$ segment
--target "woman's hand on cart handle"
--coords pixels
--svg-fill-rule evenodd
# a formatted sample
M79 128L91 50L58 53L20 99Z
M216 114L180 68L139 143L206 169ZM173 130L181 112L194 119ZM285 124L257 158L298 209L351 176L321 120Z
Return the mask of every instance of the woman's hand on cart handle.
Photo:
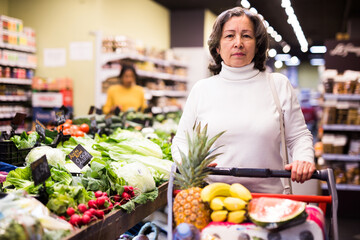
M285 170L291 170L291 177L292 181L301 182L299 183L304 183L305 181L310 179L316 169L315 164L316 163L305 161L296 160L291 163L286 165L285 166Z

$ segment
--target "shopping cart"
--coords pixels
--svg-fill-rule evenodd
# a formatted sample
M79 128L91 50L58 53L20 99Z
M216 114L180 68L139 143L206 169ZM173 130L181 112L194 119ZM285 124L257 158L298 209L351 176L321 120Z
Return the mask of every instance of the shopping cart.
M311 203L318 203L325 215L327 203L331 205L330 224L327 235L327 239L338 240L338 225L337 218L338 200L333 170L329 168L328 169L318 170L315 171L311 178L326 181L328 186L329 194L328 196L319 196L297 195L274 194L260 193L252 193L253 198L264 197L262 196L284 198ZM272 177L283 178L291 178L291 172L286 170L257 169L247 168L210 168L211 172L211 175L226 175L240 177L268 178ZM173 164L168 186L167 196L168 204L168 240L172 240L173 232L173 215L172 211L173 205L173 174L176 170L176 165Z

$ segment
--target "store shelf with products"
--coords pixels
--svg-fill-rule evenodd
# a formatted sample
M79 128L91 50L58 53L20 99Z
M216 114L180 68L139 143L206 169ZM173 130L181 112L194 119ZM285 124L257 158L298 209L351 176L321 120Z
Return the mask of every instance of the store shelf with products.
M26 79L10 78L0 78L0 83L7 84L24 85L32 85L32 79Z
M178 109L182 102L176 102L176 99L187 98L186 86L187 82L187 64L182 60L176 59L171 51L156 51L153 49L149 50L135 45L134 41L126 37L119 37L103 38L102 32L95 32L96 42L96 72L95 97L96 107L100 108L105 104L107 89L112 85L118 83L118 77L121 68L121 64L132 64L136 69L139 80L138 84L144 87L146 92L146 97L149 107L157 107L169 109ZM159 104L158 98L168 98L170 101L159 101L163 104Z
M35 31L31 28L23 26L23 20L1 15L0 18L0 127L1 131L11 131L10 121L17 112L26 114L25 123L17 129L16 133L20 133L25 130L29 130L31 126L32 108L31 104L32 94L31 87L35 69L37 65Z
M341 100L356 101L360 101L360 94L337 94L329 93L325 93L324 95L324 99L327 100Z
M337 161L352 162L352 161L356 162L360 162L360 155L356 155L340 154L323 154L322 157L323 157L325 161Z
M325 124L322 126L324 131L353 131L359 132L360 130L360 125L355 125L337 124Z

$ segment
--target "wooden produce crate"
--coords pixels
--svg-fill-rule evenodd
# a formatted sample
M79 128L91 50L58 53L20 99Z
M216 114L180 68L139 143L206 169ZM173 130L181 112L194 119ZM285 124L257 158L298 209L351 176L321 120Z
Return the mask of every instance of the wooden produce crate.
M104 220L99 220L87 226L82 228L75 231L70 235L63 240L78 240L82 239L91 240L115 240L119 238L119 236L134 226L139 222L158 209L167 205L167 193L168 183L165 183L158 187L158 196L153 202L149 201L145 204L137 205L134 211L130 213L126 213L124 210L120 210L114 211L105 216Z

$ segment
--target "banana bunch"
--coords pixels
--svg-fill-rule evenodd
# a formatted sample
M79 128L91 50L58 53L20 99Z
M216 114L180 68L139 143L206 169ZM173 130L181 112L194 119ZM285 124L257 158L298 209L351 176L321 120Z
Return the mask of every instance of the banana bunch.
M201 194L201 198L203 202L208 202L212 210L211 217L212 221L220 222L225 221L233 223L239 223L243 222L246 218L246 208L247 204L252 198L250 191L242 185L238 183L235 183L231 185L224 183L213 183L203 188Z

